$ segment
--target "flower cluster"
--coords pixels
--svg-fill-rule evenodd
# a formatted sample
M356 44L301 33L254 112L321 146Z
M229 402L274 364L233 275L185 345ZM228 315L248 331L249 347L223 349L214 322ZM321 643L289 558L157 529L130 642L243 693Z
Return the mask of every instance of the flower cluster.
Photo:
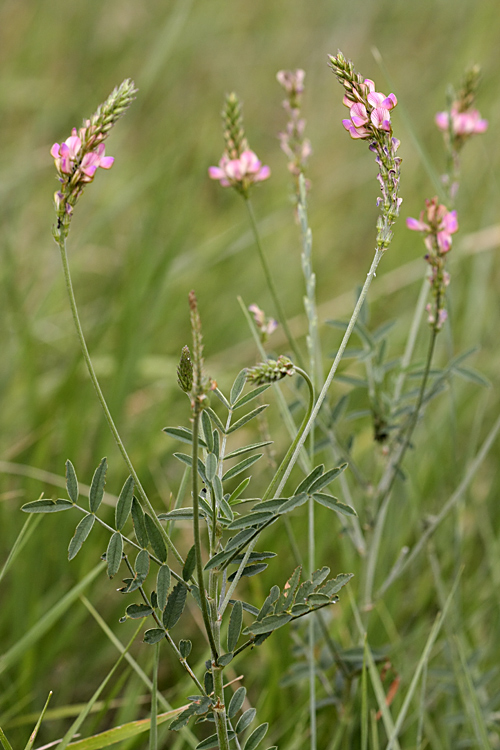
M54 227L54 235L57 241L67 236L74 207L86 184L91 183L98 168L109 169L113 164L115 158L105 155L105 140L114 124L123 115L134 98L136 91L133 81L127 79L119 87L115 88L106 101L100 106L92 117L86 120L80 129L73 128L71 136L62 143L54 143L50 151L54 160L61 186L54 196L58 224Z
M270 168L263 165L254 152L250 149L243 130L241 110L241 105L236 94L232 93L227 96L222 114L225 145L225 151L217 166L211 166L208 170L209 178L220 181L222 187L233 187L246 198L252 184L265 180L270 176Z
M399 196L400 171L401 159L396 155L400 144L399 140L392 135L390 112L397 104L397 97L392 93L388 96L376 91L374 81L363 77L355 71L353 64L339 51L337 56L329 58L331 67L337 78L345 90L343 102L350 110L350 118L341 121L353 139L364 139L369 141L369 148L376 156L376 162L379 168L377 178L381 187L382 197L376 201L381 210L377 225L377 247L382 251L386 250L392 239L391 228L397 218L402 200Z
M253 314L256 326L259 330L262 343L265 343L271 334L277 329L278 325L277 321L272 318L266 318L264 311L259 308L254 302L248 308Z
M276 77L281 86L285 89L287 97L283 102L283 106L288 116L288 120L285 131L279 133L280 146L288 159L288 168L295 180L297 195L299 190L298 185L299 174L304 173L308 159L312 152L310 141L304 137L305 121L301 116L302 95L304 91L304 83L305 73L301 68L294 71L279 71ZM306 188L310 188L309 181L306 181Z
M267 166L262 166L261 162L253 151L246 150L241 153L239 157L234 159L230 159L227 154L223 155L218 166L213 166L209 167L208 172L211 179L219 180L222 187L233 186L241 192L246 194L251 184L267 179L270 175L270 168Z
M436 331L440 330L447 317L447 312L444 307L445 289L450 281L450 275L445 269L445 257L452 247L452 235L458 231L458 224L456 210L448 211L446 206L438 203L438 197L426 201L426 207L421 213L419 219L407 218L406 222L409 229L423 233L427 253L425 257L431 269L429 279L434 299L433 304L428 304L426 308L428 313L428 321Z
M390 110L397 106L397 98L392 92L387 98L383 93L375 91L375 83L370 79L364 79L363 84L353 91L359 99L353 100L346 92L342 103L350 109L350 119L342 119L342 124L354 139L365 139L373 136L373 129L391 132Z
M293 376L295 373L295 367L292 361L284 355L280 355L277 360L269 359L247 370L247 381L256 385L260 385L277 381L282 379L287 376Z
M450 114L446 111L438 112L435 117L435 121L440 130L449 133L450 129L454 136L467 137L476 134L484 133L487 129L488 123L487 119L482 119L478 110L474 109L464 112L460 112L456 104L451 107Z

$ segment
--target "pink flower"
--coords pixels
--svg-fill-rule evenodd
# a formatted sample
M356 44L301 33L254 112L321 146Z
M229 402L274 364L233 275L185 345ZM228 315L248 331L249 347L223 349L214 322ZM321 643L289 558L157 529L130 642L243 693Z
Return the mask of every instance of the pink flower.
M423 232L426 236L425 241L429 251L432 250L432 238L435 238L439 250L442 255L451 249L452 243L452 239L451 235L458 231L458 224L456 210L449 212L445 205L437 203L439 198L435 197L431 200L426 200L426 209L421 212L419 220L410 217L406 219L407 226L410 230Z
M482 133L486 131L488 126L488 120L482 119L478 109L472 109L468 111L459 112L455 105L451 109L451 123L452 131L455 135L466 136ZM437 126L443 131L449 131L450 115L447 111L436 113L435 120Z
M225 187L232 186L245 190L252 184L267 179L270 175L270 168L267 166L262 166L261 162L253 151L245 149L237 159L229 159L226 153L222 157L218 166L212 166L208 168L209 177L215 180L219 180L221 185Z

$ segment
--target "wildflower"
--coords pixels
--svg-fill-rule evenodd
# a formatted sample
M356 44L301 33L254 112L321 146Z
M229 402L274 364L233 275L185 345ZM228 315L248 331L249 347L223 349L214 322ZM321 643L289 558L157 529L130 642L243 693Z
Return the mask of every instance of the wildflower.
M383 252L389 245L392 239L392 226L397 218L402 200L399 196L399 190L401 158L396 155L401 141L393 137L390 111L397 106L397 97L392 93L388 96L376 90L374 81L364 78L356 72L352 63L339 51L336 57L330 56L330 65L337 78L344 88L343 104L349 108L350 118L342 120L343 125L353 139L369 140L369 149L376 155L375 159L379 169L377 177L383 196L376 201L381 210L377 225L377 248Z
M359 85L351 94L357 98L351 99L347 93L344 97L343 102L350 110L350 119L344 119L342 123L353 139L373 137L373 129L391 132L390 110L397 105L397 97L392 93L387 97L380 92L375 91L375 83L370 79L364 79L363 83Z
M256 326L259 329L262 343L265 343L270 335L277 329L278 325L277 321L272 318L267 319L263 310L262 310L254 303L248 307L249 311L253 313Z
M429 281L435 302L427 304L428 321L437 333L447 319L447 312L444 307L445 291L450 282L450 275L445 269L445 257L452 247L452 235L458 231L458 224L456 210L449 211L445 205L437 203L439 198L435 197L430 200L426 200L426 207L421 213L419 219L407 218L406 223L410 230L422 232L427 251L425 258L430 267Z
M136 92L133 81L127 79L119 87L115 88L106 101L100 105L93 116L85 121L80 129L73 128L71 136L62 143L54 143L49 153L53 157L61 186L54 196L54 201L58 222L54 228L54 237L58 241L67 236L74 207L86 184L92 182L98 168L110 169L115 159L106 155L104 142L113 126L124 113L132 101Z
M251 184L267 179L270 175L270 168L267 166L262 166L261 162L253 151L249 150L244 150L238 158L230 160L226 153L221 159L218 166L211 166L208 171L211 179L219 180L223 187L232 186L240 189L246 193Z
M227 96L222 114L225 149L218 165L209 167L208 172L210 179L219 180L222 187L233 187L246 198L252 184L265 180L270 176L270 167L262 165L256 154L251 150L245 137L242 122L241 105L236 94L232 93Z
M451 235L458 231L457 212L454 210L449 212L445 206L438 203L438 198L435 197L431 200L426 200L426 208L421 212L419 220L410 217L406 219L407 226L410 230L419 231L425 233L425 245L430 252L436 244L440 254L446 253L451 249L452 241Z
M279 138L281 149L288 158L288 168L294 178L296 196L299 192L299 176L304 173L308 159L312 152L310 141L304 137L305 121L301 116L302 95L304 91L304 83L305 73L301 68L294 71L278 71L276 78L287 94L287 98L283 102L283 107L288 116L288 120L285 131L279 133ZM306 189L310 188L310 182L306 179Z

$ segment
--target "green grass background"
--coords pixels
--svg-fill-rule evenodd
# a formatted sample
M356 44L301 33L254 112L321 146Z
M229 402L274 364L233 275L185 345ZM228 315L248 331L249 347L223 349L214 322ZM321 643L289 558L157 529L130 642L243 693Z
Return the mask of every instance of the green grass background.
M395 318L393 354L400 353L420 287L411 262L423 255L421 238L405 229L404 216L415 216L437 190L416 146L423 148L436 175L444 168L442 141L432 117L445 106L445 90L474 61L484 69L478 105L490 122L488 133L466 145L458 206L460 230L451 258L450 327L439 337L438 362L474 345L480 347L472 362L494 385L489 391L461 381L441 397L419 427L407 466L411 480L399 489L383 543L377 580L382 582L402 547L418 539L424 517L439 512L498 414L498 244L500 91L498 83L500 16L495 0L396 2L265 0L147 0L65 1L4 0L0 6L0 270L1 410L0 459L62 475L66 458L71 459L85 483L102 456L109 456L108 490L116 494L127 475L83 367L67 303L57 247L51 238L52 194L58 188L49 146L66 138L125 77L133 77L139 89L137 99L108 141L107 153L116 157L112 171L99 174L77 207L68 242L76 293L89 346L111 409L136 467L159 509L168 504L182 473L170 454L179 447L160 432L165 425L187 424L188 404L176 387L175 370L181 347L189 341L187 292L196 289L204 324L207 368L223 389L257 356L235 297L272 311L240 198L207 179L207 167L220 159L222 144L219 114L225 93L235 90L244 102L246 133L252 147L272 170L272 179L254 191L254 204L269 260L295 331L304 332L299 240L289 197L289 177L276 135L283 126L282 91L274 77L279 68L306 69L305 115L312 144L310 211L321 318L349 316L354 287L364 279L373 252L377 168L363 144L351 141L341 126L343 92L325 62L339 47L380 90L397 93L399 105L392 118L396 135L401 139L403 208L393 243L372 289L372 324ZM428 695L427 743L434 748L478 746L454 667L453 637L463 644L493 747L500 703L498 666L499 580L498 443L488 456L469 492L434 538L447 594L461 564L465 565L459 597L439 647ZM58 622L0 673L0 722L16 745L26 741L29 725L18 726L26 715L40 709L50 688L53 708L86 701L117 654L79 599ZM44 517L1 585L0 650L6 654L95 563L108 541L97 529L71 565L65 557L75 518ZM369 642L388 649L405 691L440 603L426 553L391 590L370 620ZM291 635L241 661L249 692L262 720L275 721L272 739L285 748L306 747L305 684L280 689L279 678L290 662ZM4 561L24 522L19 506L44 492L54 497L54 485L3 471L0 477L0 561ZM335 519L325 511L318 523L318 560L337 572L363 569ZM101 574L86 592L124 642L130 625L117 625L124 603ZM94 724L100 728L148 714L137 699L146 691L126 672L116 690L125 705ZM259 602L275 579L282 585L293 565L284 532L268 540L283 549L282 563L249 584L250 596ZM333 637L346 648L359 643L346 594L331 623ZM167 697L178 706L187 694L184 676L167 660L161 674ZM328 748L340 715L332 705L322 708L321 748ZM368 424L359 437L358 457L368 465L377 461ZM43 726L40 743L61 736L67 723L53 720ZM269 419L279 453L285 446L275 408ZM324 352L334 351L339 333L323 326ZM414 748L415 726L410 725L401 747ZM359 497L361 520L369 521L369 500ZM134 652L148 663L151 653L139 644ZM383 55L384 71L374 61L373 46ZM342 747L357 746L346 732ZM304 519L293 519L299 538ZM197 659L206 658L201 644L196 647ZM143 739L119 747L141 747ZM333 399L346 389L335 385Z

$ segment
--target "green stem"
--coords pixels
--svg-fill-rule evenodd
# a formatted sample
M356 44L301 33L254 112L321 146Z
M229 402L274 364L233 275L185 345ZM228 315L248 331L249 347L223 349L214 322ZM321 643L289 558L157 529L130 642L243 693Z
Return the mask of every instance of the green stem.
M311 380L306 372L301 368L296 366L295 371L305 380L308 387L309 395L309 401L306 413L295 437L271 482L265 492L262 499L267 500L272 496L276 488L283 476L291 458L295 451L302 437L304 437L304 431L309 424L314 402L314 388ZM284 483L280 484L280 491ZM274 496L278 496L277 492Z
M296 361L300 366L304 365L301 353L287 323L287 319L278 296L277 290L270 270L266 255L263 249L253 208L249 199L245 197L245 202L249 216L259 256L266 280L267 285L273 300L279 320L282 325L291 348L294 354Z
M153 521L165 542L180 564L184 564L182 557L176 549L161 523L158 519L134 468L119 434L112 417L95 373L81 325L72 283L67 255L65 238L61 238L59 244L66 286L73 319L83 355L91 380L104 413L106 420L121 454L135 482L135 486L144 506L149 510Z
M276 492L274 496L279 497L297 459L307 437L315 421L332 382L343 355L346 347L351 335L372 281L376 274L377 268L384 253L382 249L377 248L371 266L345 333L329 373L307 422L296 444L292 453L285 472L284 472Z
M204 623L212 654L213 661L216 662L218 657L218 653L212 629L208 610L206 590L204 580L201 547L199 516L198 477L198 473L197 469L198 463L199 423L200 417L199 408L195 404L193 418L192 441L192 489L193 511L193 524L194 542L196 553L196 563L198 583L200 594L201 606ZM213 524L217 520L213 518Z
M214 666L212 670L214 686L214 693L215 703L213 707L213 711L219 744L218 745L219 750L229 750L229 741L227 729L227 721L224 701L223 680L223 668Z

